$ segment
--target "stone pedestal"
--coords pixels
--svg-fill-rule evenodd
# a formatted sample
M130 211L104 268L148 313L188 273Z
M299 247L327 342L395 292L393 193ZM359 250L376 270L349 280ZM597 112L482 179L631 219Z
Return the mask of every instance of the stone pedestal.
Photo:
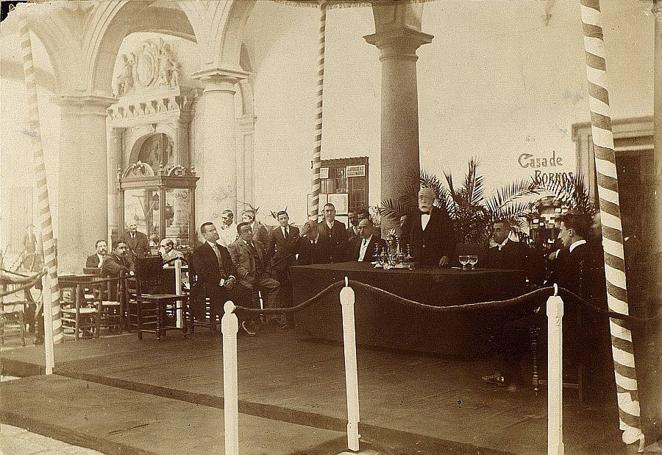
M214 68L205 70L195 73L194 77L202 81L205 86L201 101L204 108L203 120L198 126L202 129L203 149L202 153L198 150L197 156L201 157L200 161L195 163L196 172L200 176L197 206L197 212L201 214L200 222L207 221L215 211L219 213L224 209L230 209L237 214L237 163L236 156L237 150L235 130L235 108L234 97L236 92L235 83L249 75L243 71Z
M381 109L381 200L389 199L396 200L403 195L404 188L417 185L420 168L417 83L416 64L417 59L416 50L423 44L430 43L433 36L412 29L406 26L387 28L386 30L364 37L367 42L378 47L381 51L380 60L382 64ZM382 232L387 232L393 224L393 220L383 220Z
M106 108L115 100L111 98L87 96L83 97L60 96L53 99L60 107L60 146L58 192L58 270L64 272L81 272L87 255L92 251L96 240L108 238L108 174L106 126Z

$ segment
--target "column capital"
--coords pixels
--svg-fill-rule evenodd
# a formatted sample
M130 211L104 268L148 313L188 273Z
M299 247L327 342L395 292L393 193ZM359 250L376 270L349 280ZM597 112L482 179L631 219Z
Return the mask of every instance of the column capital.
M229 68L209 67L194 73L192 77L201 81L205 86L204 93L213 92L226 92L235 93L235 84L249 76L249 73L237 68Z
M371 35L363 36L367 43L377 46L381 51L380 60L393 59L404 59L417 60L416 51L421 45L431 43L434 36L426 33L421 32L410 27L404 26L385 30Z
M86 95L55 95L52 99L53 103L59 106L74 111L81 115L96 115L105 117L107 113L106 109L112 104L118 101L116 98L106 96Z

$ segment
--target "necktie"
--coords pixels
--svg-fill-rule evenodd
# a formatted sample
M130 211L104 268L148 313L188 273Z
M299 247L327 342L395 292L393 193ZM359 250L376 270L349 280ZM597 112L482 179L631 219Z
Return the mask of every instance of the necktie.
M217 261L220 269L223 274L224 270L222 258L217 244L213 242L212 247L212 248L217 258Z
M284 235L286 239L288 236L288 231L287 227L285 228L284 229Z

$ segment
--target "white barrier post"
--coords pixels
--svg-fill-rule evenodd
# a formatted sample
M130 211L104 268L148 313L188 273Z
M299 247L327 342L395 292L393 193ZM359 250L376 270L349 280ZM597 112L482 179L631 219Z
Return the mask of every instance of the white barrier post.
M359 415L358 377L357 366L356 343L354 308L355 300L355 294L353 289L348 286L348 277L345 278L346 286L340 291L340 299L342 308L343 328L343 337L345 366L347 411L348 416L347 431L348 448L353 451L359 451L359 443L360 435L358 431Z
M42 307L42 320L44 331L45 372L47 376L53 374L54 362L54 338L53 321L52 294L51 284L49 275L45 275L45 278L41 295ZM35 313L35 319L39 316ZM77 294L74 298L78 298Z
M563 385L562 370L562 321L564 312L563 301L556 293L557 289L555 284L555 295L549 297L547 301L546 312L548 320L548 455L564 455L562 408L562 389Z
M224 314L221 321L221 329L223 336L223 356L224 378L224 422L225 444L225 454L230 455L238 455L239 451L238 434L238 389L237 366L237 344L238 322L237 316L234 314L235 306L231 301L227 301L224 305Z
M176 295L182 295L182 281L181 276L182 264L181 259L177 258L174 263L175 267L175 291ZM183 302L179 299L176 303L176 327L181 329L183 326Z

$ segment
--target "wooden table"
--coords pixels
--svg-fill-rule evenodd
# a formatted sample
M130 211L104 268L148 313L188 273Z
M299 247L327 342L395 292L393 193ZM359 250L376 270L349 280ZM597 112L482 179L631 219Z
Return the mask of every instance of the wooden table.
M295 305L311 297L332 283L348 277L419 302L437 306L454 305L514 297L524 292L525 278L522 271L481 269L473 271L464 271L448 268L423 268L414 270L394 269L388 270L376 269L369 263L348 262L347 263L301 266L292 266L291 273ZM404 306L365 290L356 288L356 303L355 312L357 331L357 342L362 345L428 352L445 355L470 356L480 355L486 351L489 327L499 320L508 317L509 310L496 310L441 314ZM342 321L338 290L326 296L319 302L296 314L295 318L298 332L301 336L334 341L342 341Z

